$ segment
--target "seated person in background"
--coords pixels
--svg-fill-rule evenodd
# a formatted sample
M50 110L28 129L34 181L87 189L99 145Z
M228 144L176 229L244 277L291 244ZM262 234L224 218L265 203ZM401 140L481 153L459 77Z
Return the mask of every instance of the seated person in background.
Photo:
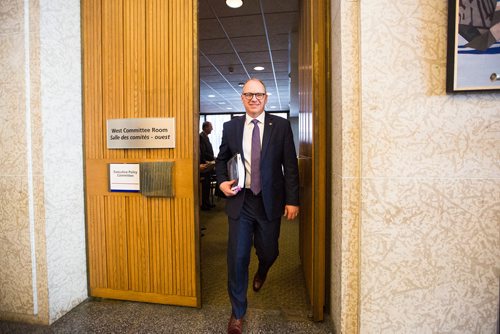
M200 175L202 191L202 201L201 210L209 210L215 206L210 202L210 194L211 178L214 173L215 159L214 155L213 148L208 137L208 135L212 132L213 128L211 123L207 121L203 123L202 128L203 131L200 134L199 146L200 148Z

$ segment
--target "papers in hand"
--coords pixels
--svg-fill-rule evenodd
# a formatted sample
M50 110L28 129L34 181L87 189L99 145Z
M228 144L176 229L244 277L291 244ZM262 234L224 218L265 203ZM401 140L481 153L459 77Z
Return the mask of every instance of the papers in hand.
M237 192L244 188L245 174L245 170L243 162L241 156L241 154L237 153L227 162L227 166L228 174L230 180L236 180L236 182L231 189L232 190Z

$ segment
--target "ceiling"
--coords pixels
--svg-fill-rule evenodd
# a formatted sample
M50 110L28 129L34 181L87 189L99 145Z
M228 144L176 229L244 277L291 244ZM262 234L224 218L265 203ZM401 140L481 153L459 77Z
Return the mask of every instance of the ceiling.
M241 88L238 84L243 83L251 77L256 77L263 80L269 93L266 111L288 111L290 107L290 46L292 42L291 33L297 31L299 15L298 8L298 0L243 0L243 6L236 9L231 8L226 5L224 0L199 0L199 55L200 97L200 113L213 113L244 112L240 97ZM254 66L264 66L263 72L254 70Z

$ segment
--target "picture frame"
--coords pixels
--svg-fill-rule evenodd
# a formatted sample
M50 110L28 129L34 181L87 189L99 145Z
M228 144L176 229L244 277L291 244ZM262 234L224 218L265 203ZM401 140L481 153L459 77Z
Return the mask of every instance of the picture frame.
M491 91L500 90L500 0L449 0L448 15L448 40L447 73L446 92L451 93L474 91Z

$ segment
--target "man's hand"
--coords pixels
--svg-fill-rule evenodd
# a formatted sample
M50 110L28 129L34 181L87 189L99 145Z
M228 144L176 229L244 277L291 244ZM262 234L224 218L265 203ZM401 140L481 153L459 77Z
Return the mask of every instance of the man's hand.
M297 217L297 216L299 213L299 206L289 205L285 205L284 215L288 220L292 220Z
M235 191L231 190L232 187L236 180L232 180L223 182L219 185L219 189L227 196L229 197L233 196L237 194L237 191Z
M215 167L215 165L213 163L209 162L208 163L200 164L200 172L205 172L213 170Z

